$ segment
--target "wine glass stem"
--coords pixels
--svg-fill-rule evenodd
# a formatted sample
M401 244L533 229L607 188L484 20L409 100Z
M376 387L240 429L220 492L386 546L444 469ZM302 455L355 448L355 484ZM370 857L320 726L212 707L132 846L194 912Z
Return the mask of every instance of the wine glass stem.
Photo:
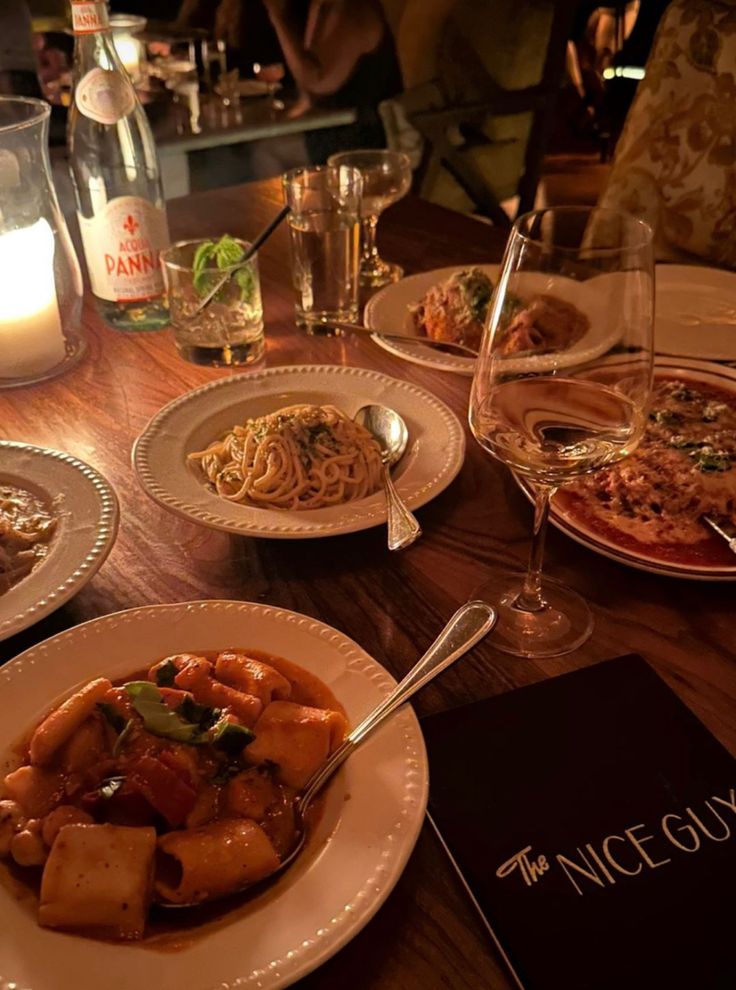
M536 612L544 608L541 579L545 541L550 504L550 500L557 488L539 484L536 488L533 537L528 566L521 592L517 600L517 606L524 611Z
M362 252L364 263L372 268L378 260L378 253L376 245L376 232L378 220L378 215L370 215L362 219Z

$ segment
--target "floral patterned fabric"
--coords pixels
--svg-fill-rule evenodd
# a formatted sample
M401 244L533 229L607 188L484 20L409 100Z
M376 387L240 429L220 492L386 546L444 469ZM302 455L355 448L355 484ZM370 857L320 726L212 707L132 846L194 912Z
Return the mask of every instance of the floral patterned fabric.
M684 252L723 266L736 267L736 0L675 0L665 12L642 80L618 144L610 179L600 205L621 207L647 220L653 225L658 258L682 258Z

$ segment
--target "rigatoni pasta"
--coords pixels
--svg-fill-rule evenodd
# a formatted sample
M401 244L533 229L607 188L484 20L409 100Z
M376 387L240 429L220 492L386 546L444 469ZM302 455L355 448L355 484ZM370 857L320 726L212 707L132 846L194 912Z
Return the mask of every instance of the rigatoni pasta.
M0 804L0 853L27 870L29 881L40 883L39 923L46 926L123 939L142 938L151 903L193 904L219 897L264 879L276 870L294 842L293 804L298 788L344 738L347 721L326 686L290 662L258 652L228 650L210 654L184 653L168 657L151 666L143 678L114 684L103 677L90 681L46 715L30 734L23 763L5 776ZM287 700L294 695L309 705Z

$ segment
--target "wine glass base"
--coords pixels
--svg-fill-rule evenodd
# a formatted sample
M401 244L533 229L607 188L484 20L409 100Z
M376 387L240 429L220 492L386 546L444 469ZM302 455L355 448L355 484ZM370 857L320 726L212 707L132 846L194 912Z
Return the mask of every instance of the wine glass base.
M364 287L376 288L390 284L395 282L402 278L404 271L402 267L394 263L380 262L379 265L371 269L360 269L360 284Z
M521 608L518 601L524 579L517 573L499 570L474 591L475 596L497 607L498 620L491 637L491 645L502 652L526 658L540 658L561 656L571 652L588 640L593 628L593 620L589 607L581 596L563 584L544 578L542 585L542 594L545 604L539 611L529 611Z

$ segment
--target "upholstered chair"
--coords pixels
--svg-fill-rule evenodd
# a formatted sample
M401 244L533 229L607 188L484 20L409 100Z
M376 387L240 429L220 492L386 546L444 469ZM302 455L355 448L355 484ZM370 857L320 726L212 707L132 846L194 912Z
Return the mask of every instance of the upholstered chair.
M661 21L646 68L617 146L609 181L600 201L602 205L621 207L649 221L656 231L655 248L660 260L691 260L736 268L736 0L673 0Z

